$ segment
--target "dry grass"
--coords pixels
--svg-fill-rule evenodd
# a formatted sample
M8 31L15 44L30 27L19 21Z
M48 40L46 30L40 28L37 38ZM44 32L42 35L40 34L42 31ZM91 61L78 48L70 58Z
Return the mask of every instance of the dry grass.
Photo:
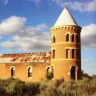
M76 82L77 81L70 80L72 81L67 81L67 82L62 78L58 80L59 79L53 80L47 80L40 82L33 82L27 83L29 82L24 82L18 79L8 78L10 79L4 80L0 80L0 96L96 96L96 79L93 79L91 80L87 78L84 79Z

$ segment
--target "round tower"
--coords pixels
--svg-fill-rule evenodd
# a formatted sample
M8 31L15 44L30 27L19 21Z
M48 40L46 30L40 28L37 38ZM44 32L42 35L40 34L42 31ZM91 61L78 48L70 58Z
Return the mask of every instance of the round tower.
M81 27L77 25L77 24L70 13L66 7L65 5L65 7L61 14L57 20L55 24L51 29L51 66L53 66L54 72L54 78L59 78L63 77L66 80L74 79L75 80L81 79L81 46L80 37Z

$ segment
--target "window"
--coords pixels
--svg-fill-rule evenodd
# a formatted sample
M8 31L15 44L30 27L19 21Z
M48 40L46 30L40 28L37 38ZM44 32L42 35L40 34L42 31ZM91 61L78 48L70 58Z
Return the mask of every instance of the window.
M53 50L53 60L55 57L55 50Z
M53 74L53 66L47 66L46 69L47 73L48 73L52 72Z
M72 36L72 42L74 42L74 33Z
M72 49L72 59L74 59L75 55L75 49Z
M70 41L69 40L69 34L67 34L66 37L66 42Z
M70 50L68 49L66 49L66 58L69 58L70 56Z
M32 77L32 67L28 67L28 78Z
M71 78L71 79L75 80L76 78L75 73L76 75L76 70L75 66L72 66L70 71L71 75L70 74Z
M15 66L11 67L11 77L15 76L15 67L13 67Z
M47 73L51 72L50 71L50 67L47 67Z
M81 58L80 57L80 50L77 50L77 59Z
M55 34L53 37L53 43L57 42L56 41Z
M76 43L80 42L79 41L79 38L77 34L76 36Z
M48 79L52 79L53 77L53 67L52 66L48 66L46 72L46 78Z

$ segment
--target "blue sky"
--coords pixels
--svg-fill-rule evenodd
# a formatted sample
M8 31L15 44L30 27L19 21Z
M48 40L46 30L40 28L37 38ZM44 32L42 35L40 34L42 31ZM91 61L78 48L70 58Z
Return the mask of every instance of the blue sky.
M25 52L50 51L50 27L52 27L53 26L64 7L65 3L73 16L76 21L77 21L78 25L82 27L81 37L82 41L82 47L81 45L82 50L81 54L82 58L82 69L86 72L91 75L94 74L96 74L96 18L96 0L0 0L0 54L9 53L20 53Z

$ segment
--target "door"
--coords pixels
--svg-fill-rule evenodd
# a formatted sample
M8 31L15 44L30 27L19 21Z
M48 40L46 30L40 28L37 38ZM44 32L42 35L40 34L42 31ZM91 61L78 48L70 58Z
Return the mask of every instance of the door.
M71 73L70 71L71 75L71 79L75 80L75 74L76 70L75 66L72 66L71 69Z

